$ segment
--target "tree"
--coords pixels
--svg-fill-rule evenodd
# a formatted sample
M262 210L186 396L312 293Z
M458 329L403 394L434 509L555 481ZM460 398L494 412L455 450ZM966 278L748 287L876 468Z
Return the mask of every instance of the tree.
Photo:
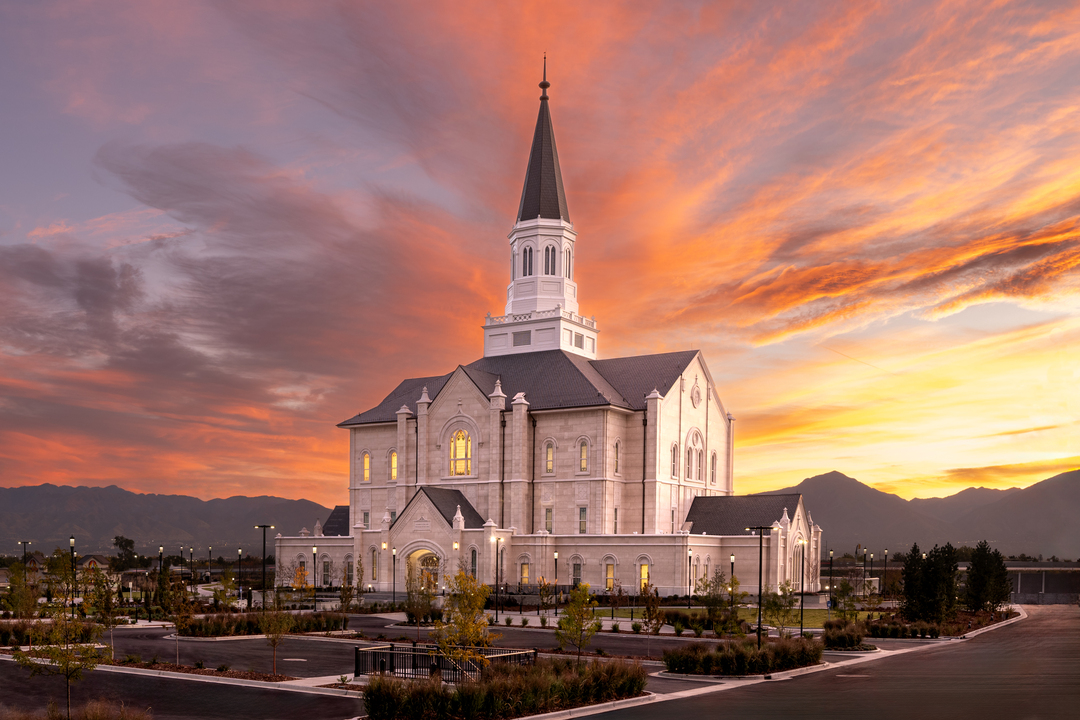
M998 550L991 550L987 542L983 539L972 552L967 578L964 596L964 604L972 612L988 611L995 612L1008 601L1012 588L1003 556Z
M100 631L98 627L78 619L72 619L62 607L54 609L50 623L36 623L35 628L40 634L39 645L35 650L28 652L18 650L13 653L18 664L29 669L32 677L40 674L61 675L65 678L67 701L67 718L71 718L71 683L80 679L83 671L93 670L99 663L101 659L94 644Z
M590 596L588 583L581 583L575 588L571 590L569 601L559 619L555 634L561 648L568 644L577 649L578 662L580 663L582 652L599 628L595 613L597 602Z
M107 575L97 568L93 568L90 573L89 578L90 593L89 597L97 623L110 632L110 659L115 659L113 629L118 623L118 615L116 597L112 583Z
M727 597L725 600L726 624L729 632L741 634L739 612L739 606L748 599L749 593L744 591L740 591L740 583L737 576L733 575L730 579L726 586L727 592Z
M358 555L355 565L355 574L354 578L355 586L355 594L358 610L363 604L363 596L366 591L363 584L365 568L362 555Z
M798 620L794 610L798 598L790 582L785 582L778 587L779 592L775 593L768 591L764 594L762 602L762 613L767 621L778 628L781 637L785 636L785 628Z
M904 618L910 622L918 621L925 616L923 584L924 580L924 563L919 546L915 543L905 557L902 572L902 590L900 610Z
M273 674L276 675L276 654L278 646L293 627L294 619L292 615L276 606L273 610L260 613L258 624L260 630L273 650Z
M698 579L696 585L699 602L706 608L707 626L715 629L720 623L724 610L731 607L730 599L725 597L727 586L725 573L718 567L714 567L711 579L707 576Z
M406 596L405 609L408 622L415 622L417 630L417 641L420 641L420 624L424 617L430 615L434 594L426 574L417 567L417 563L411 561L407 562L406 584Z
M72 564L71 555L60 548L56 548L46 561L46 569L49 582L49 589L52 596L62 598L65 603L74 605L74 599L77 593L76 584L76 574Z
M235 579L230 566L225 564L221 573L220 588L213 593L215 602L224 604L226 608L230 608L233 598L233 594L236 588Z
M110 569L114 572L120 572L136 567L135 541L120 535L114 537L113 543L119 554L110 559Z
M541 577L538 587L538 600L541 612L546 612L546 610L554 606L554 602L556 589L554 584Z
M15 562L9 568L9 589L7 603L16 618L32 618L37 608L37 601L40 596L37 585L31 581L30 574L21 562Z
M628 596L619 581L615 579L612 584L612 588L606 591L607 598L611 609L611 618L614 620L618 611L628 602Z
M449 594L446 605L445 622L437 622L432 637L439 647L442 654L460 663L471 661L487 666L487 659L472 648L488 647L497 636L489 633L484 607L491 588L480 583L468 573L460 571L449 582Z
M937 622L955 617L958 605L958 563L955 548L948 542L944 547L935 546L927 555L924 570L923 592L925 615L922 619Z
M835 610L840 619L847 621L856 619L856 595L854 587L848 578L843 578L836 587L834 594L836 607Z
M660 606L661 602L658 592L648 581L642 585L640 592L643 604L642 625L647 637L647 655L651 655L651 636L659 633L665 621L665 616Z
M179 636L183 634L191 625L194 614L194 610L192 602L188 600L185 594L181 588L181 591L172 594L173 599L172 610L174 617L175 630L174 637L176 664L179 665Z

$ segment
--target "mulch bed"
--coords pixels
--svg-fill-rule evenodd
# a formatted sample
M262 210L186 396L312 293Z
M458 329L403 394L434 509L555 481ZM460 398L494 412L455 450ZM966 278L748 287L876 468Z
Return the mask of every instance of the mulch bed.
M209 668L198 668L170 663L127 663L119 661L105 661L100 664L122 667L131 667L161 671L177 672L181 673L270 682L282 682L295 680L298 678L279 674L262 673L247 671L229 670L221 671Z
M343 685L338 683L333 683L331 684L321 685L317 687L325 688L338 689L363 692L366 688L366 686L358 684L348 683Z

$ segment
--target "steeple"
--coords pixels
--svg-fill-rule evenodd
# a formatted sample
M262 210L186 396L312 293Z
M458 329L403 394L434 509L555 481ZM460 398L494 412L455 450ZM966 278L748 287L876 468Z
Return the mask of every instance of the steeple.
M551 86L546 77L546 59L545 55L543 79L539 86L542 90L539 112L533 138L525 180L517 217L518 222L538 218L569 220L567 206L549 107L547 89Z
M579 315L578 288L574 278L576 233L569 218L549 107L545 57L539 111L522 194L516 221L508 237L510 244L510 282L506 291L505 315L498 317L487 316L485 323L485 357L550 350L562 350L593 359L597 357L598 330L595 319Z

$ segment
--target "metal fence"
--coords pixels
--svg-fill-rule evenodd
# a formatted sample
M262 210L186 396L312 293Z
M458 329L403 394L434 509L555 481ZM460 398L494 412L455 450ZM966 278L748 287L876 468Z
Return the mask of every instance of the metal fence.
M437 645L422 643L402 644L388 643L383 645L355 647L355 676L381 674L389 675L400 678L415 679L439 677L446 682L454 683L476 678L482 670L482 664L474 660L458 660L444 655ZM527 665L535 663L538 651L493 647L468 647L463 649L484 657L488 662L516 665Z

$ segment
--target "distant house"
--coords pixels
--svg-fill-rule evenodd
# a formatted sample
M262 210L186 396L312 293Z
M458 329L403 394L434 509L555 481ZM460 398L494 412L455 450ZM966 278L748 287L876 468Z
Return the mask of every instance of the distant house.
M109 560L108 556L97 554L83 556L78 558L77 563L78 570L90 571L96 569L104 572L109 570Z

